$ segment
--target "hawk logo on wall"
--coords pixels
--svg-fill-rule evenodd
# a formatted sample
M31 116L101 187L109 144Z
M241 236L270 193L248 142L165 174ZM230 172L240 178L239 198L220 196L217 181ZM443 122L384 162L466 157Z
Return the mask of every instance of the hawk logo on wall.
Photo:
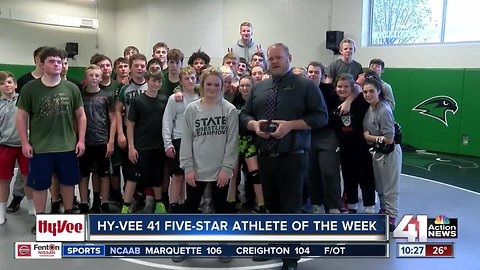
M412 111L416 111L423 115L433 118L441 122L448 127L447 112L452 112L454 115L458 110L458 106L456 101L452 98L448 96L435 96L425 100L421 102L412 109Z

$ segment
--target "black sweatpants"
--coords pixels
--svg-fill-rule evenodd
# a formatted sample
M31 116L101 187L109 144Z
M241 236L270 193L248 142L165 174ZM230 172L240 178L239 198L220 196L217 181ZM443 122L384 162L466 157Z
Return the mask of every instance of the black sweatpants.
M347 195L347 200L349 204L354 204L358 203L358 186L359 184L362 192L363 204L365 206L375 206L375 180L372 163L372 157L368 150L369 149L351 149L343 148L340 152L340 157L342 168L342 173L344 181L344 188Z
M319 205L323 204L326 210L331 209L338 209L342 207L341 194L340 161L339 153L337 151L339 144L333 129L323 129L312 134L312 142L310 150L309 171L309 193L312 204Z
M202 197L204 193L205 188L208 183L211 183L212 187L212 201L214 205L215 213L227 213L227 209L226 204L229 186L228 184L221 188L216 185L216 182L206 182L196 181L196 187L193 187L187 184L187 199L185 205L187 213L197 213L200 203Z

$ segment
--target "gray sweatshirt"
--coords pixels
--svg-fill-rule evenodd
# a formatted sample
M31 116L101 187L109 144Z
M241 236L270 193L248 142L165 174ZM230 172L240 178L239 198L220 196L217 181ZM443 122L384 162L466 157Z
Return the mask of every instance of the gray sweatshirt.
M384 81L382 80L381 82L383 90L384 99L391 108L392 110L393 111L395 107L395 101L392 89L390 85Z
M390 139L393 139L395 134L395 129L394 124L395 122L391 107L388 102L384 100L380 100L375 107L370 106L366 113L364 118L363 123L364 130L369 131L371 135L379 136L383 136ZM372 144L371 141L367 143Z
M163 123L162 130L165 150L167 150L172 147L173 147L172 140L177 139L181 139L182 135L184 116L187 105L200 98L195 92L192 96L183 91L183 101L179 102L175 101L175 96L173 93L169 98L165 110L163 117Z
M10 99L6 99L0 98L0 145L15 147L21 147L21 142L16 127L16 114L17 110L16 103L18 98L18 94L16 94Z
M252 38L246 47L242 42L241 38L240 40L236 41L238 42L232 46L233 52L237 57L242 57L246 59L248 63L249 62L251 61L251 58L256 51L257 53L257 48Z
M180 167L184 169L186 173L195 171L197 175L197 181L212 182L216 181L218 172L223 169L230 177L233 177L233 169L238 157L238 115L235 107L223 98L215 107L207 108L198 100L189 104L186 109L180 151Z

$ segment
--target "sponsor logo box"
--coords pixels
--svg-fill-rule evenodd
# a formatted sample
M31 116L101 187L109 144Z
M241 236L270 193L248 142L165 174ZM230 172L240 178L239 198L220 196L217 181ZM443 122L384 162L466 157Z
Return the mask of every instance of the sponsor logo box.
M41 215L37 215L36 220L36 241L60 241L64 242L69 241L85 241L86 226L85 215L53 215L43 214Z
M62 242L15 242L15 249L14 253L15 255L15 259L62 259Z

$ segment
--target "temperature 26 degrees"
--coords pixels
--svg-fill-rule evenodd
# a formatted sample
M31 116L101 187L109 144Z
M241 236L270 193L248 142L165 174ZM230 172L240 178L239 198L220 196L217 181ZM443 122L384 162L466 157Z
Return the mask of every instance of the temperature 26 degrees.
M453 254L453 243L427 243L426 246L426 257L454 257Z

